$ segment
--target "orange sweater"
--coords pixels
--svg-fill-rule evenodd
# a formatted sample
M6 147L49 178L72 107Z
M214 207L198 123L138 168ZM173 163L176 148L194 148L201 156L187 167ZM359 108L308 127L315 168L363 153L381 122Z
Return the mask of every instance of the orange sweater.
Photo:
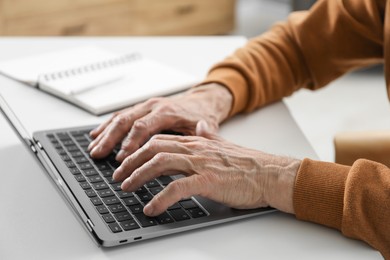
M242 112L247 112L291 94L296 90L303 87L314 90L323 86L345 73L357 68L383 62L385 65L388 94L390 87L390 0L324 0L319 2L309 11L292 13L287 22L276 25L269 31L260 36L249 41L245 47L238 50L231 56L211 69L205 83L215 82L226 86L233 94L233 106L229 116ZM380 251L386 259L390 259L390 169L380 164L366 160L357 160L352 167L305 159L301 165L296 178L294 194L294 208L298 219L314 222L338 229L346 236L364 241Z

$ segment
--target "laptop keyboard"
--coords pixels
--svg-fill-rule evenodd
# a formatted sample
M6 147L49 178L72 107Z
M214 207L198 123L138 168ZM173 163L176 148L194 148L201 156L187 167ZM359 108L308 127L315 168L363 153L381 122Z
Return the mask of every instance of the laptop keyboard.
M207 213L194 198L190 198L180 201L172 206L164 213L156 217L149 217L143 214L143 208L151 199L173 180L170 176L162 176L150 181L134 192L121 191L121 182L116 182L112 177L114 171L120 164L115 159L115 152L102 160L94 160L90 158L87 148L91 140L89 136L89 130L80 131L60 132L46 135L64 162L80 185L108 227L111 232L115 233L181 221L207 216Z

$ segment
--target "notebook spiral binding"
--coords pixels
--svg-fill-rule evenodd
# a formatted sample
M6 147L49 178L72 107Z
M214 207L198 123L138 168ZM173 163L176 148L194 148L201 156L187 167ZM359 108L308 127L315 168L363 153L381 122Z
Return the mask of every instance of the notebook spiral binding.
M141 59L141 55L138 53L127 54L123 55L110 59L98 62L88 64L78 67L66 70L45 74L42 75L42 78L46 81L53 81L57 80L71 77L87 73L96 72L100 70L103 70L107 68L111 68L123 65L133 61Z

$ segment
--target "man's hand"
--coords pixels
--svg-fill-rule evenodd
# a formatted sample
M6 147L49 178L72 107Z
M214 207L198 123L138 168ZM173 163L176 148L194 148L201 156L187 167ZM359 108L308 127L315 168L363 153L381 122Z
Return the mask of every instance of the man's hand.
M200 121L196 129L198 136L155 135L143 146L125 159L119 168L115 171L113 176L116 181L123 181L122 189L126 191L135 191L148 181L163 175L183 174L187 177L178 179L172 182L153 198L144 209L144 213L151 216L155 216L161 214L170 206L182 199L195 195L199 195L235 208L255 208L267 206L272 206L284 211L293 213L292 198L295 175L300 164L298 160L270 155L265 153L241 147L226 141L209 132L206 121Z
M191 89L186 92L166 98L153 98L145 102L123 110L114 114L111 119L101 125L90 133L95 140L89 146L90 153L93 158L101 158L107 156L118 143L122 143L120 152L118 154L116 160L121 161L141 147L152 136L159 133L164 130L171 130L182 133L186 135L194 135L197 123L201 120L205 120L211 128L213 132L217 132L219 124L227 117L232 105L232 97L229 91L225 87L215 84L211 84Z

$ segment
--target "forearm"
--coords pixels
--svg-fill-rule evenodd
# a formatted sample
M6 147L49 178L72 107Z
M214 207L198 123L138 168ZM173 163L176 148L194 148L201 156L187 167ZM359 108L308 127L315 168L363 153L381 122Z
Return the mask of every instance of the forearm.
M302 87L310 89L316 89L325 85L338 77L351 70L383 61L383 19L384 7L377 1L334 0L330 1L319 1L310 11L293 13L286 22L274 26L271 30L260 36L249 41L247 45L238 50L224 61L214 66L210 71L205 83L215 82L227 87L233 95L233 104L230 116L240 112L246 112L280 99L291 94L296 90Z

